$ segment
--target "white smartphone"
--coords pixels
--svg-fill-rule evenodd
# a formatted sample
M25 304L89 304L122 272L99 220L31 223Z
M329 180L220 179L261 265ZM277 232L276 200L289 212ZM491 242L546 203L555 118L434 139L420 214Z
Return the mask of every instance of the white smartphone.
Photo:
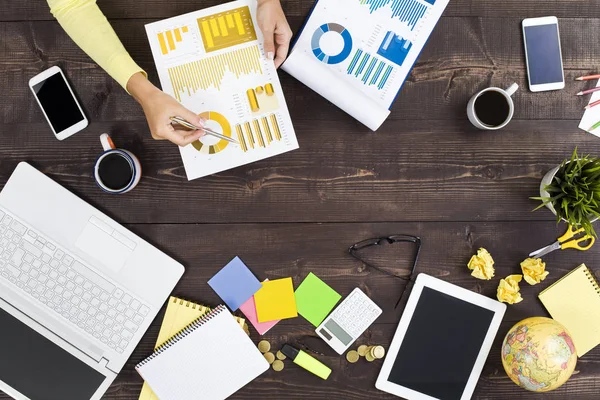
M88 126L88 121L84 114L82 109L77 100L62 71L59 67L55 66L44 71L29 80L29 85L34 95L55 135L58 140L62 140L74 134Z
M529 86L531 91L536 92L563 89L565 86L562 55L557 17L546 17L526 19L522 22Z

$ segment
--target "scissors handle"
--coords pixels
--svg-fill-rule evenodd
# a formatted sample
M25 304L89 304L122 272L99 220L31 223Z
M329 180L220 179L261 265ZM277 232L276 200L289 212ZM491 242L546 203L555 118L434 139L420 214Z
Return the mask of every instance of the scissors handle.
M557 239L560 243L566 242L574 238L577 234L585 232L583 228L578 228L578 229L571 225L570 224L566 232L562 236Z
M582 237L561 244L561 249L565 249L570 248L579 250L584 251L588 250L592 247L595 242L595 238L590 235L586 235ZM587 245L583 246L586 241L590 241Z

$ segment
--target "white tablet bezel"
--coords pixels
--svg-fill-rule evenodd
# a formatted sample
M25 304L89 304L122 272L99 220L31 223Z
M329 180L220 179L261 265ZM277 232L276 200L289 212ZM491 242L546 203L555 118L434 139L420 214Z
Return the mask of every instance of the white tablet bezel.
M505 312L506 305L497 301L471 291L422 273L417 276L410 296L391 343L375 385L377 389L411 400L438 400L435 398L389 381L388 378L420 297L424 287L430 288L494 312L494 315L460 400L470 399L489 353Z

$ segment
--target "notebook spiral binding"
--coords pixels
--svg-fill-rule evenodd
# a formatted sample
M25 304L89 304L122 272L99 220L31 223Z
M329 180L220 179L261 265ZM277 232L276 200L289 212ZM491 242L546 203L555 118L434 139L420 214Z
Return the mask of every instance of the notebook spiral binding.
M585 271L585 273L592 284L598 294L600 294L600 285L597 280L593 273L593 272L586 268Z
M155 350L154 353L136 365L135 368L138 369L148 363L161 354L169 348L207 322L213 318L224 310L226 306L220 305L205 315L197 319L166 342Z
M211 309L208 307L198 304L192 302L178 297L172 297L173 304L174 303L179 303L179 304L189 308L202 310L207 309L210 311Z

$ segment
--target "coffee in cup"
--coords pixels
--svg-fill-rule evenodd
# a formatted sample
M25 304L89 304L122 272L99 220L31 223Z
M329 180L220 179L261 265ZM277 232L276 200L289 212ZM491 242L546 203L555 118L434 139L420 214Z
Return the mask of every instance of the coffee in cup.
M482 90L472 97L467 106L467 114L470 121L473 125L480 129L489 130L495 130L500 129L507 125L513 117L514 111L514 104L511 96L518 90L518 85L515 83L505 90L496 87L492 87Z
M127 150L121 149L117 149L108 134L102 134L100 138L104 151L97 159L94 170L94 175L97 185L106 192L116 194L125 193L133 189L139 182L141 178L141 165L137 157Z

